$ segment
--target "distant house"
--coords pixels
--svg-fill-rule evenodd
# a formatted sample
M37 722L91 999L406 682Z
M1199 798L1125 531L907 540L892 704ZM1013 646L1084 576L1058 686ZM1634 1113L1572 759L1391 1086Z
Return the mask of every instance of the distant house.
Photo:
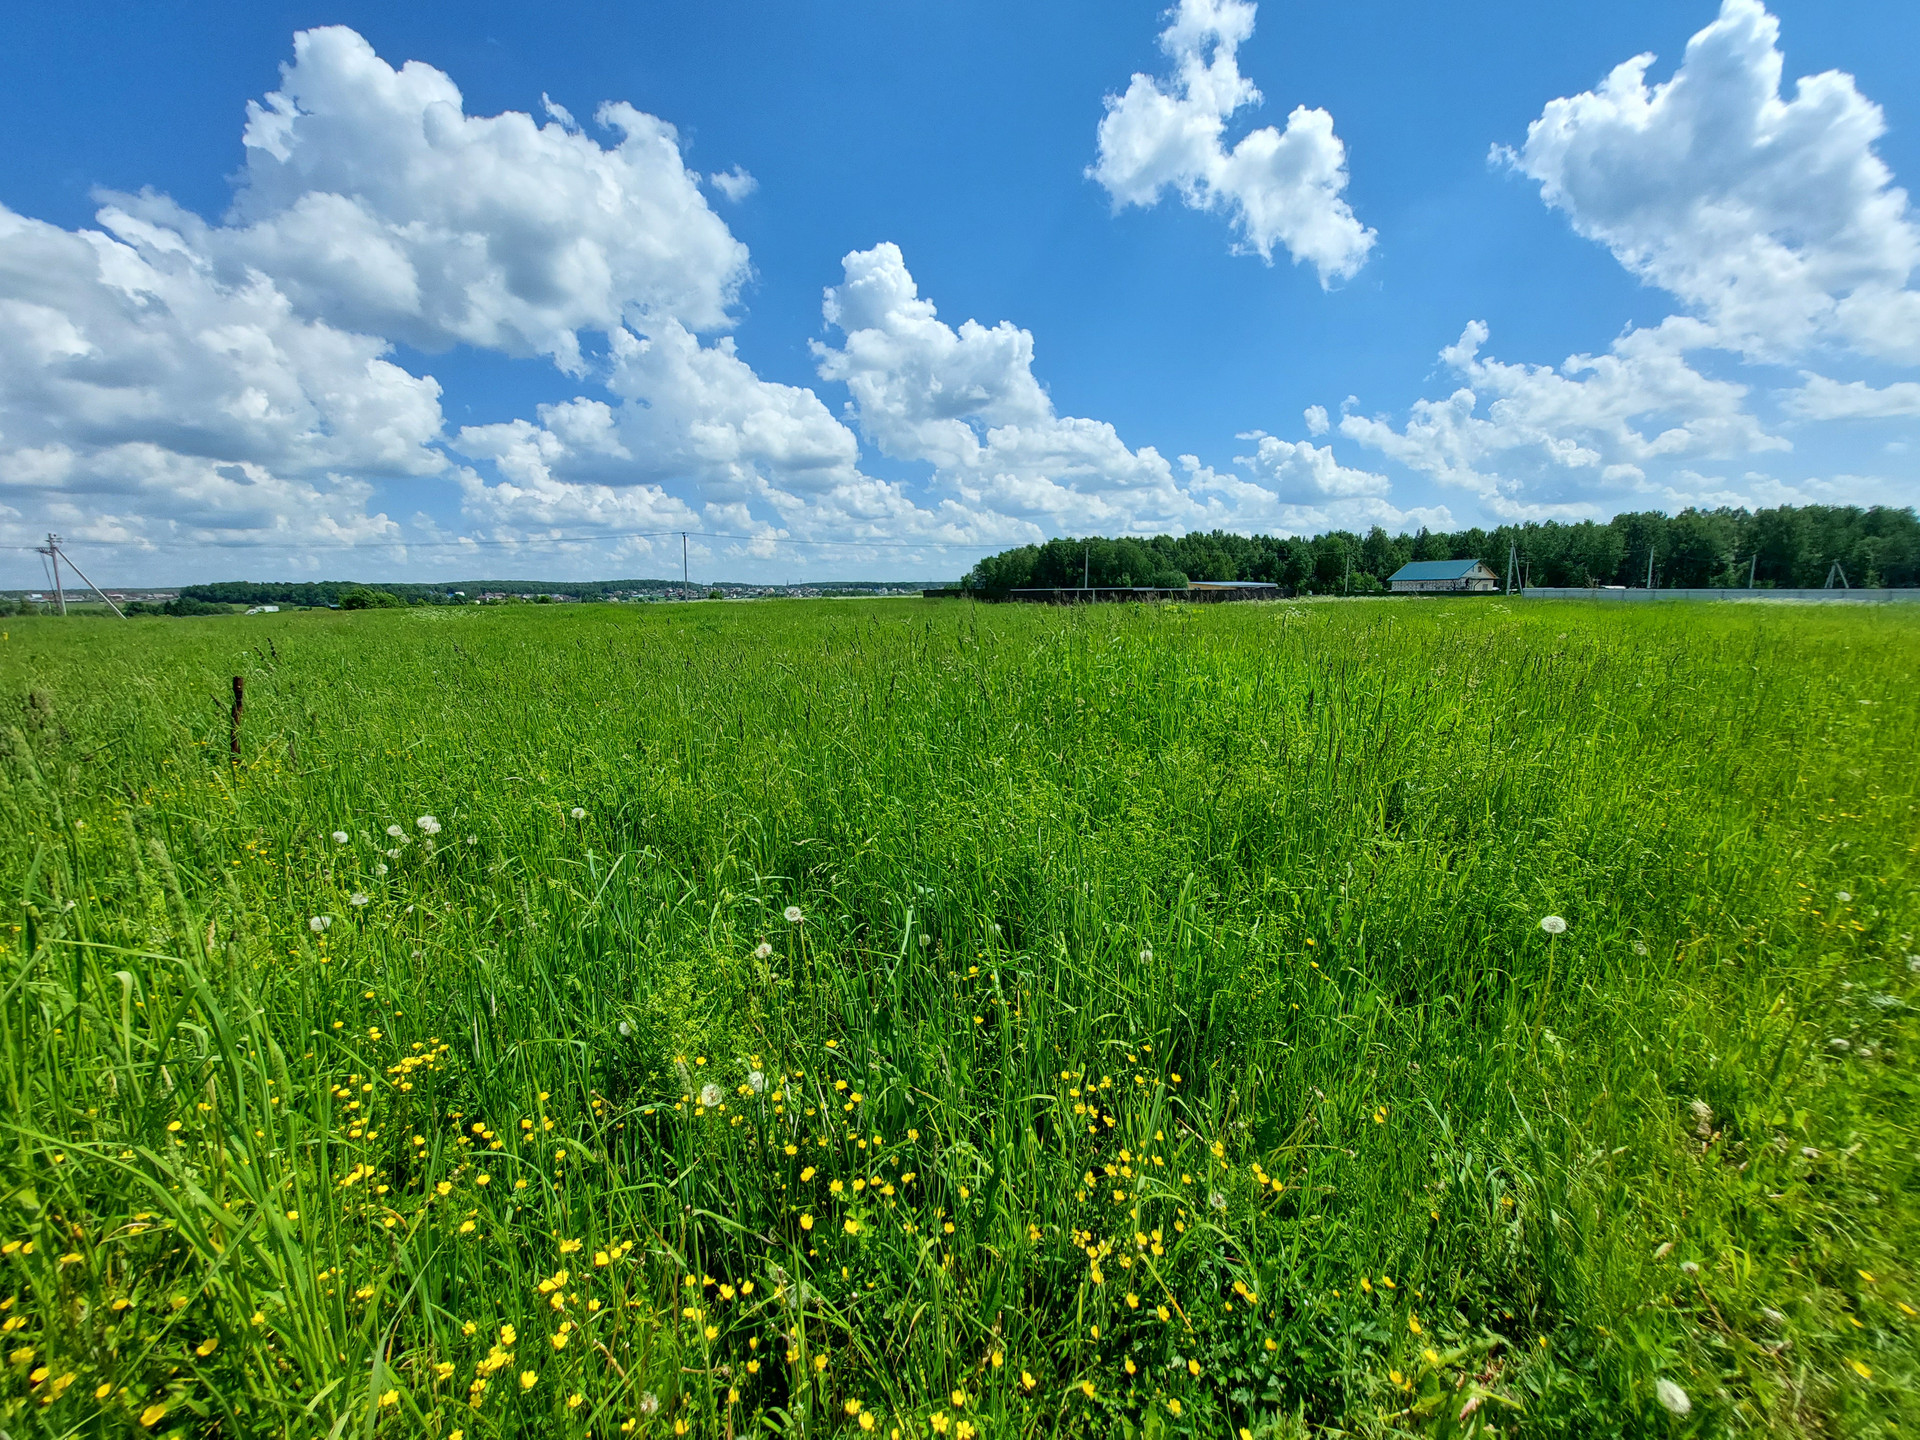
M1404 565L1390 577L1390 588L1395 593L1475 592L1492 592L1498 587L1498 577L1485 564L1477 560L1414 562Z

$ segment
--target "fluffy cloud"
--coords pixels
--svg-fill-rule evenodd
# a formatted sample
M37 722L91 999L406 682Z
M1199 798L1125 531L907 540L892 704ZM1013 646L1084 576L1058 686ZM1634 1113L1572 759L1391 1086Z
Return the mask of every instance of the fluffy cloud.
M616 377L648 346L667 346L710 372L738 366L725 344L703 350L693 333L726 327L748 256L707 204L699 177L683 166L673 128L622 103L602 107L597 118L615 137L605 146L584 135L567 110L543 96L550 124L519 114L469 117L451 79L423 63L389 67L350 29L301 32L279 89L248 109L245 164L229 216L215 225L154 193L106 196L96 228L70 232L0 209L0 475L10 515L55 523L102 544L311 543L397 537L394 521L365 513L375 489L364 479L447 475L438 383L393 363L394 341L436 351L460 342L586 371L582 335L600 334ZM474 500L472 471L456 477L481 512L525 508L541 453L646 470L646 458L621 448L607 404L543 413L542 424L474 441L515 485L490 506ZM692 395L676 413L696 450L737 417L695 413L711 395ZM811 436L790 443L853 455L852 437L814 401ZM690 511L677 502L646 513L685 524ZM736 168L715 184L738 195L750 180ZM634 493L600 508L627 516ZM572 514L596 508L574 495Z
M1791 99L1783 98L1779 22L1756 0L1724 0L1718 19L1693 37L1673 78L1650 87L1645 76L1655 57L1642 54L1617 66L1598 90L1552 101L1532 124L1521 150L1495 153L1540 184L1545 200L1566 213L1579 233L1606 245L1633 274L1674 294L1715 327L1723 346L1774 359L1823 342L1889 359L1920 362L1920 294L1908 288L1920 246L1906 197L1872 147L1887 128L1880 108L1860 94L1851 76L1833 71L1799 79Z
M422 477L446 465L433 445L441 430L439 386L388 361L386 342L304 317L269 277L251 271L226 282L179 231L135 218L111 206L101 212L102 229L71 232L0 209L0 471L11 510L55 522L80 535L146 546L196 537L216 541L248 532L266 540L335 535L364 539L392 533L386 517L364 515L367 486L345 476L363 470Z
M579 331L611 332L627 321L673 320L697 330L723 329L748 266L748 254L706 202L698 176L683 164L674 127L623 102L603 105L595 118L619 138L607 148L579 131L565 110L546 102L554 121L540 127L525 113L467 116L460 91L444 72L415 61L393 69L355 31L333 26L299 33L279 90L250 105L244 138L247 160L229 224L211 237L222 255L271 273L306 312L352 329L371 331L434 352L460 342L520 355L545 354L580 372Z
M1269 260L1276 245L1316 267L1323 285L1349 277L1361 267L1375 240L1374 232L1361 225L1343 196L1347 181L1345 150L1327 110L1295 107L1283 132L1270 126L1254 130L1229 149L1223 139L1226 122L1238 109L1260 102L1260 91L1238 71L1237 48L1252 35L1256 6L1249 0L1181 0L1159 42L1176 69L1170 82L1137 72L1124 94L1108 97L1098 132L1098 157L1087 173L1107 190L1116 208L1154 206L1169 187L1191 208L1228 212L1245 246Z
M1505 519L1606 514L1607 502L1633 496L1646 479L1648 464L1791 449L1789 442L1768 432L1745 408L1747 386L1706 376L1689 364L1686 352L1712 343L1705 324L1673 317L1656 328L1628 332L1603 355L1573 355L1557 369L1481 358L1488 328L1476 320L1440 358L1464 383L1444 400L1420 400L1400 430L1384 419L1348 414L1340 421L1340 433L1438 481L1468 490Z
M1300 532L1335 524L1444 523L1446 511L1405 512L1390 504L1386 477L1339 466L1330 447L1294 444L1254 431L1255 454L1236 458L1253 477L1213 470L1189 454L1171 466L1153 447L1129 448L1110 423L1060 415L1034 372L1034 337L1006 320L988 327L970 318L955 329L921 296L897 246L884 244L844 257L842 283L825 294L824 317L844 335L839 347L815 346L823 378L846 384L860 431L888 456L932 466L934 487L991 533L986 517L1018 522L1026 539L1048 534L1219 528Z
M1441 357L1462 383L1447 398L1419 400L1399 427L1385 418L1346 414L1340 433L1415 471L1474 494L1495 514L1510 518L1603 515L1622 507L1831 499L1829 481L1786 481L1747 469L1731 477L1703 474L1701 465L1792 448L1754 413L1755 388L1712 374L1811 351L1841 362L1920 361L1920 296L1907 287L1920 251L1907 200L1872 147L1886 127L1880 111L1841 73L1807 77L1784 99L1778 22L1755 0L1724 0L1718 19L1694 36L1672 79L1649 86L1650 54L1620 64L1597 90L1549 102L1518 152L1496 147L1495 158L1539 182L1544 198L1639 277L1672 293L1693 312L1623 334L1603 355L1575 355L1556 368L1485 359L1486 327L1475 321ZM1778 397L1780 413L1795 419L1833 421L1920 415L1920 384L1902 382L1879 388L1807 373L1800 388Z
M1896 418L1920 415L1920 382L1899 382L1878 389L1863 382L1842 383L1809 372L1802 386L1785 397L1784 406L1790 414L1813 420L1848 420Z

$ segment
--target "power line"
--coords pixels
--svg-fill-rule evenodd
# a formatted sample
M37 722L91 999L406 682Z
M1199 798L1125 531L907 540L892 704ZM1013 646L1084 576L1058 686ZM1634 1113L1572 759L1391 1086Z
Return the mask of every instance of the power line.
M536 535L515 539L468 537L457 539L419 540L400 538L329 542L293 539L185 541L181 548L230 548L237 549L290 548L308 551L349 551L400 547L410 549L464 549L480 547L530 548L539 546L588 545L627 539L668 539L685 537L819 548L988 551L998 550L1021 542L952 542L863 539L816 540L777 535L673 530L662 532L602 532L590 535ZM21 551L44 549L36 546L12 545L0 548Z

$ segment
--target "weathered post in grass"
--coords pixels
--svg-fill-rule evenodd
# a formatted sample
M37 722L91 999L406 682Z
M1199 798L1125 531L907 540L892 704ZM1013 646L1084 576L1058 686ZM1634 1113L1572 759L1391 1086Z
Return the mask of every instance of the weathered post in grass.
M230 763L237 768L241 759L241 746L240 733L244 696L244 677L236 674L232 679L232 702L230 716Z

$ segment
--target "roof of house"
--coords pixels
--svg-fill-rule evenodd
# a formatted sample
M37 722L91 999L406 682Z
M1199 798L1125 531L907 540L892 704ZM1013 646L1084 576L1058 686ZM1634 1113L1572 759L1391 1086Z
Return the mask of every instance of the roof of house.
M1404 565L1390 577L1390 582L1411 581L1436 581L1464 579L1482 565L1477 559L1440 561L1412 562Z

